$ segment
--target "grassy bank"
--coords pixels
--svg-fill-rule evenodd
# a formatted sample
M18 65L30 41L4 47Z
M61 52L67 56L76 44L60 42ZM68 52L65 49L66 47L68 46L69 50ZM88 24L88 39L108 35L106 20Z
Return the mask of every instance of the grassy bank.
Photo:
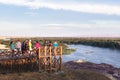
M75 51L77 50L71 48L70 49L64 48L63 48L63 54L70 54Z
M4 74L0 74L0 80L111 80L109 78L105 77L105 76L100 74L93 71L85 70L84 69L78 70L71 70L64 67L63 68L64 73L63 71L63 73L55 74L56 73L51 74L46 72L38 73L40 72L32 72L18 73L12 73Z
M65 43L72 44L80 44L87 45L100 47L107 48L116 49L120 50L120 38L76 38L78 39L67 40L69 41Z

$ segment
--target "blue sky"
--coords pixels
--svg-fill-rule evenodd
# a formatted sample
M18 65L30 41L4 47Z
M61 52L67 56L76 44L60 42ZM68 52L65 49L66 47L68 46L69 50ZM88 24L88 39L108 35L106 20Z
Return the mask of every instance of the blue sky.
M66 36L70 37L120 37L120 5L120 0L0 0L0 25L1 27L0 32L0 36L41 36L46 37L46 36L50 37L55 36L62 37Z

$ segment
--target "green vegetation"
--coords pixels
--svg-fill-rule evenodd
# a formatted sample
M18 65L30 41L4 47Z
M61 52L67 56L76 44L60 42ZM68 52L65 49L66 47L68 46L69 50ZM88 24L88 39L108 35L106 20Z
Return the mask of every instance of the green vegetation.
M70 70L64 67L63 66L63 71L65 72L57 73L59 74L53 73L52 74L45 72L40 73L36 72L32 72L18 73L12 73L4 74L0 74L0 79L3 80L110 80L110 79L103 75L95 72L93 71L81 69L82 70Z
M69 44L80 44L94 46L107 48L116 49L120 50L120 38L71 38L70 40L70 38L65 41L65 42Z
M62 70L64 71L63 73L55 74L56 73L50 74L46 72L39 73L37 72L32 72L18 73L14 73L0 74L0 79L3 80L110 80L110 79L103 75L95 72L93 71L81 69L79 71L78 69L76 70L68 69L64 67L63 68ZM31 39L33 42L37 40L43 45L46 40L54 42L55 41L57 41L60 46L63 46L63 54L69 54L74 51L75 51L75 49L71 49L66 45L71 44L81 44L95 46L109 48L116 49L120 50L120 38L74 38L70 37L66 38L62 37L60 38L50 37L42 38L37 37L33 38L19 38L19 39L21 42L27 39ZM4 44L8 46L9 46L9 42L7 41L0 40L0 43ZM14 38L11 40L16 41L18 40L18 38Z
M31 39L33 44L34 44L36 40L40 42L40 44L44 46L45 41L51 41L53 44L56 40L58 42L59 46L62 46L63 48L63 54L69 54L75 51L75 49L70 49L66 44L61 41L63 40L60 40L57 38L13 38L10 40L16 42L18 39L22 42L26 40L26 39L30 40L28 39ZM8 41L0 40L0 41L1 44L5 44L7 48L8 46L9 48L9 45L10 41Z
M44 37L42 38L32 38L35 39L39 39L45 41L43 40L48 40L55 41L55 40L59 42L61 45L61 43L65 44L63 43L70 44L77 44L75 45L80 44L89 45L94 46L108 48L116 49L120 49L120 38L114 38L110 37L112 38L107 37L109 38L105 37L106 38L102 37L88 37L84 38L83 36L83 38L79 37L81 38L77 37L79 38L73 37Z
M69 49L65 48L67 49L63 49L63 54L69 54L75 51L75 49Z
M13 38L10 40L17 41L19 39L21 41L23 41L27 39L31 39L33 42L34 44L37 39L42 45L43 45L46 40L49 41L53 41L51 42L57 41L60 46L63 46L63 54L69 54L74 51L76 50L74 49L69 49L67 45L65 44L77 44L75 45L80 44L87 45L101 47L107 48L116 49L120 50L120 38L81 38L67 37L33 37L29 38ZM0 40L0 43L2 43L8 46L9 42L8 41L4 41Z

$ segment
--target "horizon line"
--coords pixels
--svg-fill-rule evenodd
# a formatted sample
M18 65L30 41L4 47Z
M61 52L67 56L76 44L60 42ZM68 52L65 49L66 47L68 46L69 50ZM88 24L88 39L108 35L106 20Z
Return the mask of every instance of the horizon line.
M66 38L64 37L69 38L120 38L120 36L0 36L0 38L33 38L40 37L44 38L48 37L49 38L55 37L58 38L56 37L61 38Z

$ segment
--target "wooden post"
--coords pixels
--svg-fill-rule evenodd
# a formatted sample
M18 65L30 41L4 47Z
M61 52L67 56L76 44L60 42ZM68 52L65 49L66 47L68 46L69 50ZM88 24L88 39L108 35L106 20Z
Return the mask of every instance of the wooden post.
M10 68L12 72L13 60L13 59L11 59L10 62Z
M60 67L59 65L60 68L60 72L62 69L62 46L60 46Z
M44 69L46 72L46 58L47 60L46 55L46 51L47 47L45 46L44 50L45 50L44 56L43 60L44 58Z
M52 53L51 49L52 49L50 46L49 50L50 48L50 53L49 58L50 56L50 63L49 61L50 67L49 65L50 69L50 74L52 70L52 56L51 58Z
M41 48L39 46L38 57L38 63L39 73L40 71L40 54Z
M57 68L57 62L56 64L57 61L56 56L57 54L56 49L57 51L57 47L55 47L54 50L54 60L55 68Z

